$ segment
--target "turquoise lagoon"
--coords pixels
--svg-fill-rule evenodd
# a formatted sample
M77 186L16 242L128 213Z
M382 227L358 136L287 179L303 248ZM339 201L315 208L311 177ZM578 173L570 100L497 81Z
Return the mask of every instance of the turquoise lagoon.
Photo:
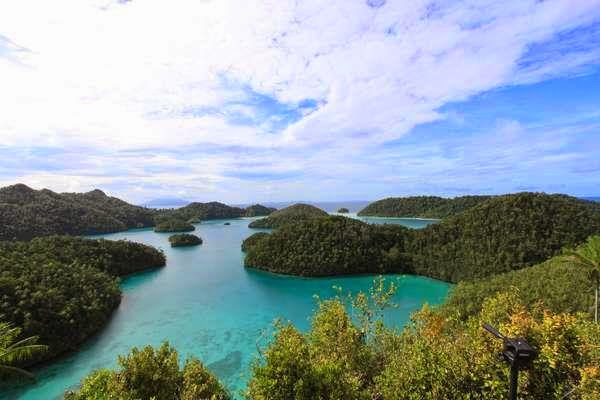
M126 239L144 243L163 249L167 257L167 267L129 277L122 281L123 301L109 323L98 335L85 343L81 350L36 371L38 383L0 395L2 399L48 400L61 398L65 390L76 387L82 378L95 369L115 366L117 355L128 353L132 346L158 345L166 339L178 349L182 358L189 354L198 357L214 371L235 394L245 387L248 377L250 364L256 355L261 333L270 328L274 319L279 318L292 321L303 329L308 329L310 316L315 307L314 294L326 298L335 295L334 285L353 293L370 288L374 276L366 276L312 279L281 276L243 268L243 254L239 248L242 240L256 231L247 228L250 219L234 219L204 222L196 226L196 233L204 239L203 246L171 249L167 240L169 234L154 233L150 228L100 236L109 239ZM387 314L388 323L401 326L407 322L409 315L424 303L439 303L444 300L449 287L446 283L415 276L390 276L389 279L398 279L399 289L394 301L400 306ZM362 218L373 223L391 222L418 228L432 222L427 220Z

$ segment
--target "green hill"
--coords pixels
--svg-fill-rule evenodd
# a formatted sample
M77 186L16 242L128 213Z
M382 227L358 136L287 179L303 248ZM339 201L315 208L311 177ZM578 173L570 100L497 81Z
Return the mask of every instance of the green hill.
M464 196L453 198L445 198L434 196L414 196L410 197L388 198L376 201L370 204L358 213L359 216L400 217L436 218L441 219L464 211L490 198L490 196Z
M64 352L76 349L79 344L102 328L120 302L120 291L117 277L166 265L164 255L154 248L140 244L126 241L93 240L62 236L37 238L29 242L0 242L0 314L4 320L22 328L24 337L38 335L40 342L49 346L49 352L36 361L46 360Z
M68 193L60 194L47 189L39 190L34 190L23 184L17 184L0 189L0 240L28 240L34 237L61 234L75 235L104 233L120 231L130 228L153 226L153 211L129 204L116 198L107 196L99 190L81 194Z
M587 201L563 195L551 195L540 193L519 193L494 197L461 213L419 230L411 231L411 238L403 250L410 261L410 272L452 282L480 278L530 266L546 260L559 253L564 246L575 246L582 242L589 236L600 232L600 213L595 212Z
M174 218L172 219L165 220L159 223L155 227L153 231L162 233L163 232L169 233L170 232L187 232L194 231L195 227L191 224L181 219L176 219Z
M244 216L247 217L268 216L277 210L276 208L266 207L262 205L258 204L257 204L249 206L245 209Z
M299 203L274 212L266 218L256 220L249 224L249 228L277 228L290 223L293 223L317 217L329 216L326 212L314 206Z

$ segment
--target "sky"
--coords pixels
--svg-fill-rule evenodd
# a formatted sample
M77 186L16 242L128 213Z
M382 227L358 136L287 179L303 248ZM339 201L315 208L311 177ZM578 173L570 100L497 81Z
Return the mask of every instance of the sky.
M474 0L470 1L388 0L56 0L52 1L10 0L0 2L0 187L19 182L56 191L86 191L96 188L138 204L161 197L240 203L299 200L372 200L389 196L428 194L450 196L531 191L558 192L581 196L600 196L600 0Z

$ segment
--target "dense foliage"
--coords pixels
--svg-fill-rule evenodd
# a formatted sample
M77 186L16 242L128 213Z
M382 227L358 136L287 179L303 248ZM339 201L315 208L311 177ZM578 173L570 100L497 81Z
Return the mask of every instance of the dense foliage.
M461 213L420 230L414 230L404 249L408 258L411 272L453 282L484 277L530 266L548 259L557 254L564 246L572 247L582 242L589 236L600 232L600 214L593 211L586 202L572 197L561 195L549 195L538 193L520 193L494 197Z
M349 213L349 209L344 207L337 209L337 213L344 214Z
M111 399L128 400L148 399L161 400L228 400L232 398L214 375L196 358L187 358L181 369L178 354L166 341L158 348L147 346L141 349L133 348L128 356L120 356L118 360L119 366L118 370L101 369L93 373L83 380L81 387L78 391L65 393L65 400L107 400Z
M192 224L181 219L169 219L161 222L156 225L154 229L155 232L188 232L196 230Z
M137 227L153 226L153 212L145 208L134 206L115 198L106 196L103 192L97 190L82 194L59 194L46 189L36 191L22 184L18 184L0 189L0 240L27 240L34 237L58 234L66 234L75 235L114 232Z
M359 216L400 217L440 218L444 218L464 211L490 198L490 196L464 196L453 198L445 198L434 196L414 196L412 197L388 198L376 201L370 204L358 213Z
M249 400L375 399L478 399L501 400L508 396L508 367L497 357L503 344L481 329L482 322L491 323L507 335L523 337L540 352L531 369L520 374L520 399L527 400L570 398L584 400L598 399L600 395L600 325L568 314L555 314L542 308L528 309L522 305L518 297L501 294L486 301L480 314L463 321L447 318L425 306L403 331L387 329L381 322L380 312L369 310L368 301L355 301L351 319L347 305L340 298L321 302L313 318L310 331L304 334L290 324L278 323L272 339L255 363L246 396ZM383 304L380 297L370 304Z
M98 241L71 237L44 237L28 242L0 242L0 313L7 322L22 328L24 336L39 336L40 342L49 346L49 351L43 355L44 360L66 351L76 349L80 343L102 327L120 302L120 291L116 277L135 272L164 265L165 259L163 254L145 245L121 241L114 242L103 240Z
M255 245L261 240L268 236L269 236L269 234L265 232L257 232L245 239L242 243L241 247L242 251L246 252L250 249L249 248Z
M245 210L238 207L232 207L219 202L211 202L205 203L193 202L184 207L173 209L168 209L158 210L156 218L157 222L161 222L167 220L176 219L188 221L192 220L196 221L218 219L223 219L236 218L244 216Z
M543 261L559 253L564 246L573 246L582 242L590 235L600 232L600 215L587 206L586 202L566 196L524 193L494 197L461 213L419 230L404 229L394 225L369 225L342 217L310 219L283 226L248 250L246 265L281 273L308 276L360 273L400 272L418 274L453 282L476 279L526 267Z
M249 228L277 228L287 224L293 223L319 217L327 216L328 214L324 211L314 206L305 204L296 204L274 212L266 218L256 220L249 224Z
M277 210L275 208L267 207L264 206L259 204L255 204L250 206L245 209L244 216L247 217L268 216Z
M261 237L250 246L246 245L247 249L246 266L257 267L273 272L305 276L324 276L331 275L389 271L390 256L395 263L400 255L388 254L391 248L404 240L408 229L398 225L370 225L357 220L339 216L327 216L329 217L313 218L294 224L286 224L276 230L271 235Z
M199 245L203 243L203 240L199 237L195 235L191 234L176 234L169 237L169 242L172 247L193 246Z

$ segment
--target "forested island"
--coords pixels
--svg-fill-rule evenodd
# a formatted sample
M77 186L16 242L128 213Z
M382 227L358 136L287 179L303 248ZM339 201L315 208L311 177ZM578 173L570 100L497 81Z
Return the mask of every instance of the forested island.
M348 208L342 207L338 209L337 212L338 213L342 214L346 214L350 212Z
M202 244L203 240L199 237L195 235L191 234L177 234L170 236L168 240L169 240L171 247L181 247L196 246Z
M276 228L293 222L297 222L311 219L317 217L321 217L328 216L328 213L314 206L305 204L299 203L274 212L265 218L254 221L249 224L249 228Z
M452 198L445 198L434 196L413 196L411 197L388 198L376 201L370 204L362 210L358 212L358 216L397 217L420 218L430 218L441 219L464 211L484 201L488 200L491 196L464 196Z
M163 232L167 233L178 232L187 232L194 231L195 227L191 223L184 220L183 219L171 218L158 223L155 227L153 231L161 233Z
M23 337L39 336L39 342L49 347L47 352L29 362L47 360L64 352L75 350L86 339L102 328L120 302L121 294L117 278L134 273L164 266L165 258L162 252L146 245L125 241L95 240L64 236L49 236L25 242L0 242L0 315L4 321L21 328Z

